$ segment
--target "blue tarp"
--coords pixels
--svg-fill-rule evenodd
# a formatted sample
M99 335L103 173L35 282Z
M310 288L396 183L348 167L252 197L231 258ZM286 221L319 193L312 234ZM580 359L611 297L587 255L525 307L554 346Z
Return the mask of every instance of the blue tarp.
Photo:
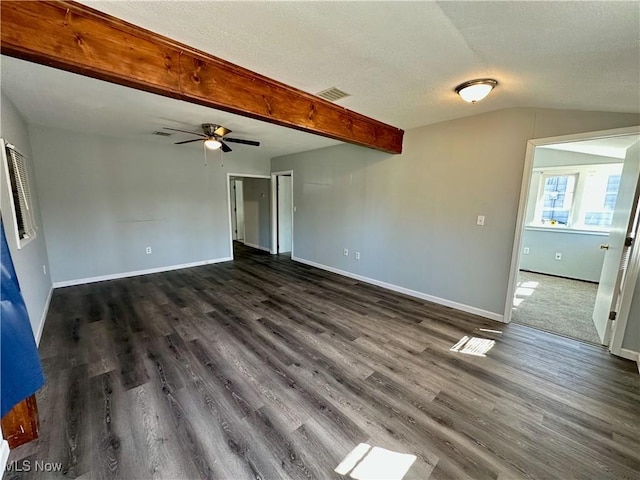
M8 246L3 225L0 221L1 238L0 319L0 417L4 416L15 405L36 392L44 383L44 377L34 337L26 308Z

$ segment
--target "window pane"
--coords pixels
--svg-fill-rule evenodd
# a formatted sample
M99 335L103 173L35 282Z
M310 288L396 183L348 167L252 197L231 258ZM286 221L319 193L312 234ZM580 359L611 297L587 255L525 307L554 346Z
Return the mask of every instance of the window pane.
M608 210L614 210L617 198L621 175L610 175L608 178L606 192L604 202L604 208Z
M550 223L554 221L560 224L564 224L564 225L568 224L569 214L569 210L544 210L542 213L542 217L543 223Z
M563 175L561 176L549 176L545 178L544 189L542 204L543 208L541 218L542 223L560 224L567 225L569 221L572 201L575 185L575 175Z
M585 225L596 226L610 226L612 221L613 211L607 212L586 212L584 220Z
M594 210L586 211L584 217L584 221L585 225L603 227L610 227L617 198L621 175L618 174L614 175L609 175L607 178L605 194L600 193L601 202L599 202L602 207L599 210L599 205L591 205Z

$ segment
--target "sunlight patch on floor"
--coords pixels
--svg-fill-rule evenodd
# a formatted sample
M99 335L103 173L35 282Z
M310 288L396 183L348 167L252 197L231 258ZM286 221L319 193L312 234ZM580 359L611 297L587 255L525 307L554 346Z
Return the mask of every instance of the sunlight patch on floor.
M531 288L519 287L516 290L516 295L529 296L533 294L535 290L536 289Z
M495 344L495 340L486 339L477 337L472 337L465 336L449 350L454 352L472 355L485 357L487 352L492 349Z
M417 456L395 452L379 447L371 447L369 444L361 443L352 450L338 466L334 471L342 475L347 475L352 478L358 480L402 480L416 459Z
M519 281L516 285L516 289L515 294L513 300L513 307L518 307L521 303L525 301L526 297L529 297L534 294L537 287L539 286L539 282L533 281Z

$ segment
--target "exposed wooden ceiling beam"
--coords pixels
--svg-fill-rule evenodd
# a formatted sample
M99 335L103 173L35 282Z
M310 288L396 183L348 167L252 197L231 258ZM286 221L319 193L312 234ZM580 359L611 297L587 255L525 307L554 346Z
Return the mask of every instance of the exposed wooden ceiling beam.
M122 85L226 111L264 121L395 154L402 152L403 131L349 110L320 98L238 66L221 59L74 2L3 1L1 5L0 37L2 54L8 55Z

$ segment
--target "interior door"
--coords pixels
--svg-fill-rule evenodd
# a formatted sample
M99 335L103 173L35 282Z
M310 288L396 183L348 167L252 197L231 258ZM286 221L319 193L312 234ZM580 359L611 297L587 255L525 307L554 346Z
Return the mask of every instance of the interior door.
M278 186L278 253L291 252L292 222L292 176L277 176Z
M236 207L235 181L233 178L230 182L230 199L231 217L231 221L232 239L237 241L237 230Z
M235 192L236 196L235 200L236 214L236 225L237 233L236 237L238 241L244 242L245 234L244 208L243 185L242 180L235 180Z
M593 320L602 344L608 345L610 340L612 323L610 316L610 312L616 312L620 294L620 290L626 269L626 260L629 256L631 247L625 246L626 239L633 236L634 221L638 198L638 188L640 176L640 142L636 142L627 151L625 159L614 213L610 233L606 244L602 245L606 251L593 313Z

